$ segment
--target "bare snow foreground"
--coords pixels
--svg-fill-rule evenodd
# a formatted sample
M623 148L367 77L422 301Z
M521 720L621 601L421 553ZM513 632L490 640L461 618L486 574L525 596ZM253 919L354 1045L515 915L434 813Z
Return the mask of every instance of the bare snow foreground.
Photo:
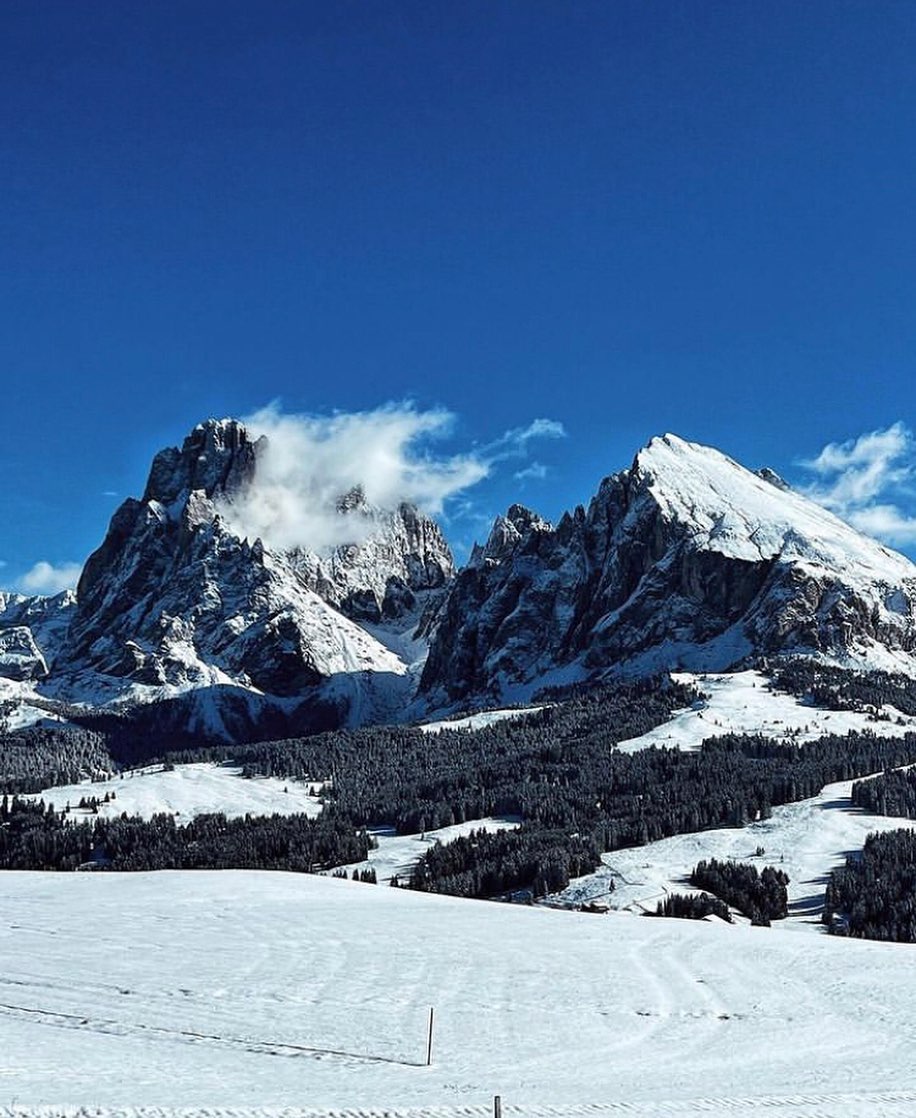
M916 1112L916 1075L912 1061L916 975L914 948L618 914L603 917L420 895L384 887L280 873L201 872L120 875L9 873L0 876L0 1115L238 1116L315 1114L447 1118L491 1114L493 1095L501 1095L507 1116L638 1114L902 1115ZM425 1067L428 1007L436 1007L432 1067Z

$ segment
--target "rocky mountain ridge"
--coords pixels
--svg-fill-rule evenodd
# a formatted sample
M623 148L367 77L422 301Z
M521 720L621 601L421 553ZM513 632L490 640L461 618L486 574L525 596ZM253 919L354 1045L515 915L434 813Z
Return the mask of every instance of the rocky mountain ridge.
M269 715L274 733L419 716L432 710L522 700L544 684L677 669L724 670L763 656L810 655L916 674L916 567L793 491L772 471L750 472L719 452L668 435L652 440L627 469L604 479L589 504L563 516L555 526L521 505L512 505L458 573L440 529L411 504L388 510L372 507L359 488L341 494L336 511L354 542L332 549L273 549L262 540L243 538L230 522L233 498L252 492L267 445L234 420L211 420L195 428L181 446L156 454L143 495L119 506L103 542L86 564L76 592L43 599L0 593L0 676L66 703L156 707L158 722L206 737L244 736Z
M758 656L808 654L913 672L916 668L916 567L907 559L865 536L790 488L769 470L755 475L719 452L666 434L639 452L630 468L605 479L587 508L579 507L552 528L516 505L454 582L442 611L419 688L429 701L447 703L484 695L496 700L522 696L550 678L585 678L610 671L634 674L678 668L725 671Z

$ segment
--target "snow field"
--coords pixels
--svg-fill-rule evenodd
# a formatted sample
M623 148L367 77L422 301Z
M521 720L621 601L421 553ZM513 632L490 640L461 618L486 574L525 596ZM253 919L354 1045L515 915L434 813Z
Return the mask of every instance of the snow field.
M916 977L911 948L819 937L779 935L767 930L612 914L606 917L456 900L321 878L277 873L200 872L119 875L11 873L0 876L1 1019L0 1104L11 1114L58 1114L57 1106L86 1107L94 1114L172 1111L197 1116L298 1107L311 1113L468 1115L484 1113L500 1094L509 1114L732 1113L759 1110L787 1115L905 1114L916 1098L912 1058ZM424 1067L428 1006L436 1011L432 1067Z
M653 911L669 892L696 893L686 880L694 866L703 859L733 860L753 864L762 869L771 864L789 874L789 918L773 923L773 930L806 928L819 933L826 881L831 869L843 864L847 854L860 851L869 833L916 826L916 820L873 815L852 806L850 797L853 780L827 785L817 797L774 808L771 818L742 828L725 828L674 836L642 846L604 854L602 868L573 882L555 898L566 905L601 900L614 909L626 909L637 912Z
M164 813L188 819L202 813L221 812L228 817L303 813L315 818L323 808L320 797L323 786L322 781L298 782L266 777L243 778L241 768L207 763L176 765L171 771L158 766L129 771L108 781L87 781L47 789L32 797L52 804L58 812L68 804L72 807L68 817L72 822L95 818L95 813L77 807L82 798L103 800L107 793L116 797L108 803L100 802L98 816L105 818L117 817L124 813L149 819L155 814Z
M697 750L705 738L729 733L762 734L780 740L788 738L800 743L814 740L826 734L844 735L850 731L870 731L882 736L901 736L916 729L916 718L901 715L898 711L889 709L890 721L876 721L862 712L826 710L807 705L794 696L771 690L768 678L755 670L734 673L714 674L674 673L673 678L678 682L695 686L708 697L695 707L678 712L671 720L641 736L620 743L618 747L622 752L634 752L652 746Z

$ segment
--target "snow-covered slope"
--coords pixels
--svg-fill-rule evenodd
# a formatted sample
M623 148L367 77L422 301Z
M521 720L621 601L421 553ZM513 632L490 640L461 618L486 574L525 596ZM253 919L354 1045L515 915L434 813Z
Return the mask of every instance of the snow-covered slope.
M161 813L180 816L183 821L203 813L220 812L231 818L243 816L304 813L314 818L322 809L321 794L324 784L321 780L310 782L287 781L268 777L243 778L241 768L205 763L198 763L165 768L160 765L125 772L118 777L103 781L86 780L77 784L54 786L34 795L59 811L70 805L67 818L73 823L96 817L111 818L125 813L148 818ZM79 808L80 800L99 800L97 812Z
M867 731L890 737L916 732L916 717L904 715L892 708L882 709L880 721L873 714L857 711L836 711L816 707L792 695L774 691L768 678L757 670L732 673L712 674L674 673L673 678L679 682L696 687L705 697L691 708L678 712L675 717L643 735L620 743L617 748L624 752L633 752L652 746L697 750L705 739L726 733L761 734L776 740L787 740L798 743L812 741L824 735Z
M892 586L916 577L916 570L909 560L861 533L807 498L746 469L717 450L691 443L670 434L652 440L637 456L635 466L665 519L691 526L698 547L751 562L776 558L831 567L866 590L877 581Z
M575 668L584 675L678 669L721 671L757 656L801 653L916 674L916 568L908 559L881 546L782 484L771 473L753 474L717 451L669 435L654 439L637 455L631 468L604 480L588 507L564 516L554 529L518 505L494 528L494 536L455 581L443 607L420 687L432 700L443 704L477 694L520 699L552 671Z
M197 1116L298 1113L370 1118L486 1118L499 1094L506 1113L522 1118L594 1118L603 1114L774 1114L795 1118L909 1115L916 1103L912 1053L916 975L910 947L615 914L604 917L463 901L329 879L284 874L224 872L117 875L19 873L0 875L2 1067L2 1114L73 1115L80 1105L98 1115ZM432 1064L426 1067L429 1007L435 1008Z

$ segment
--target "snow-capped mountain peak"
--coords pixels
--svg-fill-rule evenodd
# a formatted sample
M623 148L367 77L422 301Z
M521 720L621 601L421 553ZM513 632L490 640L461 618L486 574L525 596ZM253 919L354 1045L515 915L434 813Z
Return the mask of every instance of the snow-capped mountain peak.
M824 508L790 489L778 489L770 480L748 470L717 450L690 442L670 433L653 439L636 457L632 473L647 487L665 516L690 527L698 533L698 545L730 557L754 562L781 557L786 560L816 561L862 579L883 579L892 583L916 577L916 569L910 560L862 534Z
M546 679L574 679L610 672L639 672L684 668L723 670L761 655L804 653L916 673L916 616L916 567L907 559L862 534L804 496L744 468L720 452L669 434L655 438L637 454L630 468L605 479L588 507L563 516L556 528L529 532L520 547L506 517L498 525L497 539L475 553L476 562L458 576L444 606L421 683L423 691L439 702L461 700L478 691L500 698L525 696ZM489 548L498 562L483 562Z

